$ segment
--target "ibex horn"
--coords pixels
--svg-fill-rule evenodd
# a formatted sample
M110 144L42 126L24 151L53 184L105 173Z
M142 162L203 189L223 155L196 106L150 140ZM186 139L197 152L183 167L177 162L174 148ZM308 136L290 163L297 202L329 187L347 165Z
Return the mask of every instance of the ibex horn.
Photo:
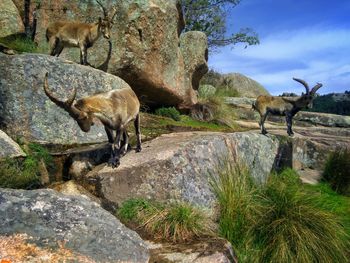
M309 94L309 87L307 83L303 80L296 78L294 78L292 79L300 83L304 86L306 90L306 94Z

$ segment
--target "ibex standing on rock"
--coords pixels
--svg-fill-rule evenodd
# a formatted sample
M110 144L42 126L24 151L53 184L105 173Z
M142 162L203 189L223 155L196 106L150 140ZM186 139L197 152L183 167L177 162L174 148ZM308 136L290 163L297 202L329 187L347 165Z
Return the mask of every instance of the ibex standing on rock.
M68 112L71 117L77 122L82 131L88 132L94 123L94 117L100 120L104 126L108 137L108 140L111 145L111 157L107 163L113 167L117 167L120 163L119 158L127 153L128 145L128 135L126 130L126 126L130 121L134 120L134 124L137 141L137 146L136 151L140 153L141 149L140 118L139 113L140 104L138 98L131 88L124 88L94 95L80 99L75 101L76 93L76 89L74 89L73 94L65 101L61 101L52 95L48 87L48 73L46 73L44 81L44 91L51 101ZM113 133L114 129L116 132L116 137L114 138ZM121 136L123 136L123 145L121 145Z
M110 18L105 8L100 2L96 0L96 1L101 7L103 11L104 17L103 19L99 18L98 22L89 24L90 23L73 22L63 21L59 21L49 25L46 31L46 38L49 43L50 47L50 55L58 57L61 53L64 47L76 47L80 48L80 63L86 65L88 64L87 59L87 49L93 46L97 39L102 35L107 39L111 38L110 37L110 30L113 24L113 20L116 14L116 8L113 8L113 14Z
M255 110L259 112L261 118L259 123L261 130L262 135L268 133L264 126L264 123L269 113L275 115L286 116L287 132L289 136L293 135L292 126L292 119L296 113L302 109L302 108L311 107L315 94L318 89L322 87L322 84L318 83L310 90L308 84L304 80L293 78L296 81L300 83L304 86L306 90L306 94L302 94L301 96L296 99L286 98L287 97L268 96L260 95L252 105Z

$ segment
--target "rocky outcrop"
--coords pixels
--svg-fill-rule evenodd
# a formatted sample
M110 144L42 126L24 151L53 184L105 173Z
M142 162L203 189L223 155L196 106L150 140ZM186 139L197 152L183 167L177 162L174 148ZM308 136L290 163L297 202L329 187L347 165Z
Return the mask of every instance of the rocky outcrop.
M88 52L88 61L97 68L103 66L105 70L124 79L132 87L143 102L149 105L177 105L185 108L197 102L194 90L198 89L198 81L207 70L207 40L204 34L200 32L189 32L180 38L184 23L180 6L177 0L139 1L117 1L118 12L112 29L111 40L111 47L106 40L101 37ZM46 45L45 31L49 23L58 20L75 20L87 22L95 22L102 14L100 6L94 1L87 0L79 1L67 1L59 0L54 2L46 1L41 3L41 8L38 12L38 33L36 39L40 45ZM67 49L60 55L64 58L79 62L79 49ZM116 3L111 1L104 1L109 10Z
M0 160L9 157L9 158L18 157L25 157L26 155L17 143L12 140L7 134L0 130Z
M225 161L232 162L240 159L249 167L253 177L259 182L264 182L273 167L278 150L278 140L254 133L236 133L232 134L197 132L186 132L164 135L144 144L142 152L138 153L131 152L124 156L119 167L115 169L108 167L104 164L96 167L83 178L78 178L79 182L83 180L86 184L95 186L95 191L103 198L113 204L119 204L126 199L138 197L155 199L163 202L184 201L207 208L214 208L215 198L210 186L210 176L217 176L218 172L225 167Z
M301 111L295 116L295 120L302 121L310 123L314 125L320 125L328 127L339 127L350 128L350 116L347 116L332 114L313 112L309 112Z
M98 205L82 197L65 196L61 194L56 193L52 190L40 190L32 191L10 190L0 189L0 218L1 224L0 235L10 235L20 233L26 234L32 237L30 242L45 248L59 248L59 244L64 244L64 247L89 258L96 262L148 262L149 258L149 254L146 245L136 233L128 229L123 225L112 215L104 210Z
M110 74L88 67L79 65L57 58L45 55L30 54L9 56L0 53L0 75L2 76L0 82L0 126L6 133L12 136L23 136L29 140L55 144L70 144L99 142L107 140L104 129L102 124L98 123L91 127L91 131L87 133L82 132L74 120L62 109L50 101L43 91L43 79L46 72L49 72L49 87L56 96L62 99L67 99L73 90L73 88L77 88L77 98L79 98L101 92L129 87L127 83L121 79Z
M256 81L250 78L239 73L232 73L228 74L224 74L223 77L223 81L222 85L226 87L228 89L232 89L237 90L240 97L250 97L255 98L259 96L260 95L269 95L268 91L260 84Z
M22 32L24 32L24 26L20 16L17 8L13 2L12 0L1 0L0 3L0 38L3 37L14 34Z

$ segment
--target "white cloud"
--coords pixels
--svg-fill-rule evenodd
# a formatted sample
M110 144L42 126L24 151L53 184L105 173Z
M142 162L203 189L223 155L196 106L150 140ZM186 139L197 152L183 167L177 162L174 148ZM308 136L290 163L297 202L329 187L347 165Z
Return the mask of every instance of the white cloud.
M305 79L311 85L317 82L323 83L324 87L320 91L321 93L342 91L346 89L350 90L350 30L346 29L339 29L323 28L320 26L316 27L299 29L271 34L261 40L261 44L257 46L252 46L244 49L239 46L232 49L228 47L223 48L221 53L213 54L210 58L209 62L210 66L222 73L235 72L239 72L251 77L261 83L273 94L279 94L285 91L303 92L303 88L301 85L292 81L292 77L297 77Z

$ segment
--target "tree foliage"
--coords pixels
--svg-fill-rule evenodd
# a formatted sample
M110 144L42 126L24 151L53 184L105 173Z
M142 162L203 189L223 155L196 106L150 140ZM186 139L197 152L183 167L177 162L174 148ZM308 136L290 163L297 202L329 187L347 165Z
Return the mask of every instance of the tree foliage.
M257 35L251 28L242 28L237 32L227 36L226 20L229 10L239 4L241 0L181 0L184 15L186 22L185 31L202 31L207 35L209 47L212 51L221 46L232 45L239 43L245 43L248 45L255 45L260 43Z

